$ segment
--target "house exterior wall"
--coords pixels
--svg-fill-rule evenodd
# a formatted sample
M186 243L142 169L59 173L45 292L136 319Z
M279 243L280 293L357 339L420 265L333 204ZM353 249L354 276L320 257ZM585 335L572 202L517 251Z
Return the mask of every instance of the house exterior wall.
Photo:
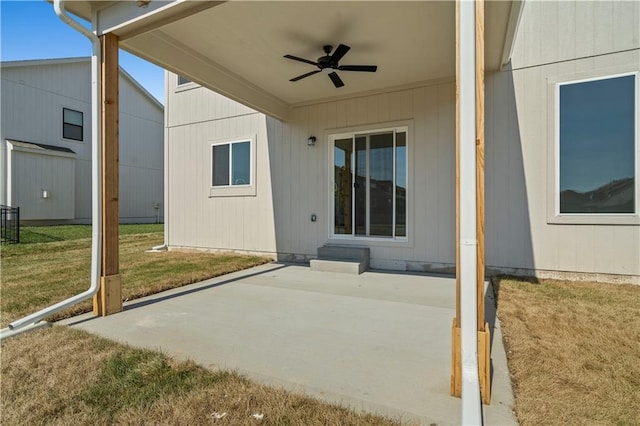
M287 123L274 120L194 84L176 87L176 76L169 73L167 91L169 191L169 247L265 252L284 260L306 260L315 257L317 248L330 241L329 135L347 130L377 129L400 123L409 125L409 242L342 241L371 247L371 264L375 268L429 271L452 271L455 263L455 88L452 80L435 82L416 87L342 100L294 107ZM554 143L549 117L555 104L549 93L550 84L561 79L640 70L640 2L527 2L524 8L510 63L504 70L486 75L486 263L490 273L501 272L552 277L572 277L640 283L640 224L634 223L585 224L553 223L549 219L549 181L555 172L547 156ZM257 197L208 198L211 162L210 140L231 137L258 133ZM318 139L315 147L306 146L306 139L313 134ZM318 221L310 222L310 214L317 214Z
M75 217L65 223L90 223L91 217L91 144L90 60L65 60L39 61L33 64L3 66L1 75L2 81L0 142L1 147L2 183L0 187L0 203L7 204L17 202L9 199L7 168L6 140L17 140L69 148L76 153L75 166L75 198L74 202ZM119 154L120 172L120 222L155 222L158 214L153 204L160 203L161 217L163 212L163 153L164 125L163 109L126 76L121 73L120 78ZM63 107L83 112L83 142L62 138L62 111ZM39 211L30 212L23 207L21 212L23 217L38 220L69 219L66 217L51 218L51 212ZM13 194L26 190L19 180L13 180Z
M193 86L189 89L176 88L176 76L169 73L168 85L169 242L169 246L254 251L277 254L280 259L303 260L315 257L317 248L329 242L329 135L349 129L359 130L384 128L397 123L409 124L410 130L410 196L411 200L409 242L353 242L371 246L372 266L382 268L437 269L450 271L455 261L455 214L448 213L455 211L454 83L450 81L388 93L294 108L290 120L285 123L267 117L203 88ZM257 197L209 197L211 141L257 133ZM306 141L311 134L317 136L317 144L309 148ZM317 222L310 222L311 213L317 216Z
M75 155L47 150L39 151L19 148L10 142L8 152L11 166L7 172L9 182L19 182L19 190L11 194L13 204L21 207L21 220L42 219L42 220L75 219Z
M640 224L609 223L558 224L549 219L548 210L554 201L550 183L556 168L549 155L554 149L554 97L552 87L554 82L640 71L640 2L541 2L527 1L524 7L515 43L510 67L501 72L487 75L486 82L486 261L488 266L504 271L545 276L556 276L558 272L589 274L597 279L599 274L613 274L621 280L637 282L640 275ZM640 146L636 126L636 150ZM636 164L636 186L639 177ZM636 98L636 113L640 107Z

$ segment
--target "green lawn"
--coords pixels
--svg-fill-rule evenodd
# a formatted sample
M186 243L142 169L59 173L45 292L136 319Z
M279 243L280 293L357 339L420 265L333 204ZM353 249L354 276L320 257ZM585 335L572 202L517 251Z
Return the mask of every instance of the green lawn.
M3 328L11 321L65 299L83 291L89 287L90 266L91 226L73 225L72 226L22 227L21 244L3 244L0 256L2 276L2 297L0 303L0 324ZM252 256L170 252L146 253L150 248L163 243L163 225L120 225L120 266L123 282L123 298L130 299L155 293L257 265L267 261L263 258ZM54 315L51 319L58 319L91 310L91 301L87 301Z
M235 425L395 425L397 421L351 410L279 389L256 384L233 372L207 370L190 362L179 362L155 351L135 349L64 326L29 332L1 341L2 356L0 390L2 396L1 425L21 425L42 424L75 425L148 424L182 425L224 424ZM2 246L0 258L2 269L2 325L82 291L88 287L91 230L89 226L22 227L23 243ZM120 256L123 281L123 296L130 299L264 263L266 259L249 256L167 252L145 253L149 248L163 243L162 225L125 225L120 227ZM54 316L59 318L90 310L92 303L88 301Z

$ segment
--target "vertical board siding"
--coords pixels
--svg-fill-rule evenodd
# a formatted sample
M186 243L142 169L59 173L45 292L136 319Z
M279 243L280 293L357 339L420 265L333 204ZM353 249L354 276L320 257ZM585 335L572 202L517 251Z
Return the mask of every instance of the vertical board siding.
M20 207L20 220L41 219L74 219L74 192L75 170L75 159L59 157L54 155L26 153L14 150L12 154L12 173L11 180L19 183L19 191L13 191L12 204ZM47 199L42 197L42 190L47 190L50 195Z
M329 241L331 195L328 135L342 128L385 127L385 123L410 120L413 134L410 140L408 217L410 244L371 244L372 263L380 267L437 269L455 264L455 93L453 81L293 108L287 123L272 119L203 88L184 90L175 87L175 79L169 73L168 92L170 245L268 252L304 258L316 255L316 249ZM504 71L486 74L486 163L485 192L486 266L521 272L546 271L640 275L640 226L549 224L547 218L548 180L553 172L548 166L548 83L557 78L591 72L606 72L623 67L640 70L640 2L547 2L527 1L524 6L511 63ZM209 198L209 139L258 133L257 196L251 197ZM317 139L315 147L308 147L305 140L313 134ZM319 218L314 224L309 217L314 212Z
M69 148L76 153L75 168L75 200L69 200L75 211L74 217L52 217L50 211L41 210L40 217L36 215L30 219L69 219L86 223L91 219L91 145L90 60L84 61L2 67L1 125L2 163L2 187L0 191L0 201L6 202L6 138ZM153 207L154 202L161 202L161 221L163 214L163 169L164 113L162 107L154 102L133 83L121 74L120 79L119 152L120 176L120 220L126 222L155 222L158 212ZM83 142L62 139L62 108L68 108L83 112ZM23 190L22 184L14 180L14 192Z
M186 126L168 128L169 194L169 244L173 246L230 250L262 251L270 253L275 252L275 242L268 161L269 153L267 145L265 116L257 113L223 120L213 120ZM256 156L259 160L256 169L256 196L246 197L210 197L211 167L211 144L213 140L230 139L256 134Z
M548 116L553 100L548 98L548 83L559 78L579 78L586 73L606 75L616 69L640 70L640 3L631 1L613 2L532 2L525 3L514 48L510 69L487 76L487 116L486 237L488 266L518 269L636 275L640 275L640 227L634 226L549 224L547 219L548 181L554 172L554 165L548 164L547 150L553 148L553 141L549 141Z
M606 54L640 48L640 1L564 1L560 2L538 1L525 1L524 7L515 41L511 64L515 69Z
M169 89L168 104L170 118L168 127L169 139L170 245L174 246L278 253L286 257L315 257L318 248L328 242L331 220L329 179L330 175L328 136L337 129L363 126L384 127L393 122L408 120L412 122L413 137L410 141L409 181L411 197L408 214L412 227L410 244L371 244L372 258L388 265L396 264L405 268L405 262L414 262L451 265L455 262L454 137L454 84L448 82L424 87L293 108L289 121L282 122L255 112L249 113L222 96L201 88L179 91ZM212 139L237 137L257 133L257 196L209 198L210 164L209 144ZM199 111L195 118L189 118L184 115L183 108ZM307 146L307 137L314 135L317 140L315 146ZM317 221L311 223L310 214L317 214ZM186 120L194 120L188 125L183 125Z

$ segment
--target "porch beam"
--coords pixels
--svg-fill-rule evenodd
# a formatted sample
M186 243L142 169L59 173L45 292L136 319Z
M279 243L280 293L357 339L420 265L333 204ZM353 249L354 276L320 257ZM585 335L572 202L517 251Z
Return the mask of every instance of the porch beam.
M113 34L106 34L100 37L102 50L101 59L101 111L102 125L101 140L102 162L102 215L103 219L102 230L101 280L99 292L94 296L93 303L94 314L103 316L122 311L122 305L121 276L119 272L119 237L118 233L119 217L119 180L118 159L119 145L118 141L119 133L119 76L118 53L119 42L117 36Z
M202 85L207 88L265 114L283 121L288 121L290 112L289 105L258 86L233 73L211 59L205 56L160 30L151 33L140 35L134 39L120 43L123 49L133 54L150 61L170 71L174 72ZM153 55L148 54L153 51Z
M184 1L180 0L148 1L137 0L139 1L119 1L97 11L97 32L99 36L109 33L115 33L122 42L127 39L168 24L223 3L225 1Z

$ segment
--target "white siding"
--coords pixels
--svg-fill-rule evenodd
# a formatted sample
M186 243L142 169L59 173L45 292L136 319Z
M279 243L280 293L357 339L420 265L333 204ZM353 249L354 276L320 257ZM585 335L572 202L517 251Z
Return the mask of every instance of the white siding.
M173 246L276 253L271 192L269 161L265 115L254 113L249 115L222 120L212 120L191 125L170 128L167 158L169 162L169 209L167 215L169 222L169 244ZM211 141L216 139L231 138L251 134L257 135L257 163L256 195L244 197L210 197L211 167Z
M455 98L454 83L448 82L368 96L295 108L286 124L263 116L202 88L175 88L175 75L169 74L168 95L170 246L273 252L288 260L305 260L316 255L316 249L329 241L328 135L335 129L366 127L408 120L414 136L409 140L413 150L409 167L409 244L363 242L371 247L373 266L393 269L450 270L455 261ZM549 107L548 84L559 77L640 69L640 2L548 2L526 1L510 68L486 77L486 260L489 270L552 276L565 272L581 274L637 282L640 271L640 225L587 225L549 224L547 218L548 182L554 170L548 170ZM208 199L210 161L207 141L216 137L244 135L248 132L258 133L258 195L254 198ZM308 147L305 140L311 135L318 137L316 147ZM308 219L313 212L319 217L316 223Z
M9 139L52 145L72 149L76 154L75 203L75 222L90 222L91 212L91 144L90 61L54 61L49 63L45 61L31 65L9 65L2 68L1 124L0 137L2 141ZM163 110L126 77L120 74L120 129L119 133L120 191L120 217L123 222L155 221L157 212L154 203L163 201L163 155L164 123ZM62 108L68 108L83 112L83 141L66 140L62 138ZM4 147L1 160L2 182L0 186L0 202L6 202L6 158ZM32 219L46 219L50 215L43 210L40 218L33 215ZM14 191L21 191L20 181L13 181Z
M174 92L169 82L168 110L169 125L169 242L170 246L274 252L287 259L314 257L318 248L329 241L328 135L335 129L364 126L384 128L389 122L410 121L414 137L410 141L413 159L409 169L412 201L410 243L371 243L373 264L381 267L420 268L451 268L455 259L455 207L454 84L449 82L395 92L295 108L288 123L284 123L254 112L247 115L247 111L221 96L202 88ZM258 135L257 178L257 197L208 198L210 163L209 144L212 139L241 136L249 133ZM184 110L197 112L198 122L189 125ZM316 147L308 147L306 141L311 134L317 137ZM311 213L318 215L317 223L309 221ZM168 81L175 81L175 76L170 74Z
M75 171L75 158L57 156L49 152L41 153L25 152L14 148L11 152L11 174L10 181L19 182L19 190L11 194L11 205L20 207L20 220L41 219L74 219L74 193ZM43 198L43 191L47 190L47 198Z
M526 0L514 46L511 63L514 69L527 67L607 54L640 48L640 2L636 1L548 1Z
M553 148L554 141L550 139L549 116L553 103L548 92L548 86L559 79L575 79L590 75L604 75L625 71L640 70L640 2L547 2L527 1L525 5L514 49L511 69L487 76L486 160L487 164L486 187L486 253L488 266L526 273L536 270L540 276L552 270L595 274L640 275L640 225L577 225L548 223L547 212L548 203L553 202L548 193L548 183L555 169L548 164L548 150Z

